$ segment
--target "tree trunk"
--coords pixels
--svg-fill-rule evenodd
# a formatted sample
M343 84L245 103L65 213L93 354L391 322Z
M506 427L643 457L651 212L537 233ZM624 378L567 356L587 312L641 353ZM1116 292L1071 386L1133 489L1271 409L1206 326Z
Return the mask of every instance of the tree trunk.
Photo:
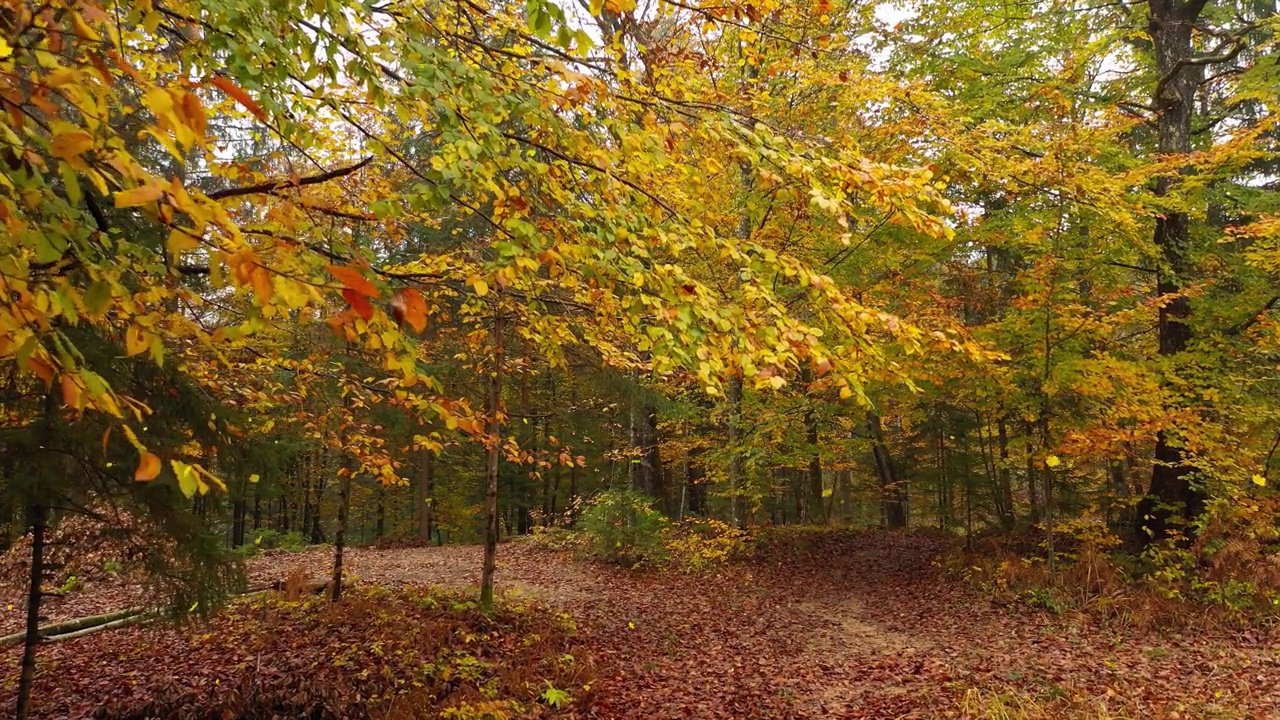
M260 529L262 517L261 506L261 483L257 483L254 487L253 523L253 529L255 533Z
M352 476L351 468L344 468L340 484L337 525L334 544L335 547L333 573L331 589L331 600L336 603L340 598L342 587L342 571L348 521Z
M1205 4L1202 0L1150 0L1148 30L1155 52L1159 82L1155 90L1154 104L1157 109L1158 154L1188 154L1191 150L1191 130L1199 67L1188 62L1193 57L1192 28ZM1175 432L1167 429L1158 432L1150 486L1137 508L1137 530L1143 542L1163 538L1186 529L1189 522L1202 513L1206 497L1203 489L1193 486L1191 465ZM1191 338L1191 301L1181 294L1191 268L1190 247L1190 218L1186 212L1172 211L1156 217L1154 241L1161 254L1156 294L1169 299L1160 308L1158 316L1158 352L1161 357L1177 356L1186 350ZM1176 178L1164 176L1155 181L1156 196L1167 196L1179 182Z
M997 423L997 431L999 455L999 464L997 471L998 492L1005 510L1001 516L1001 522L1006 530L1011 530L1015 527L1017 518L1013 495L1012 475L1009 463L1010 459L1007 426L1006 420L1002 416Z
M375 539L384 537L386 529L386 486L379 481L377 492L377 499L376 516L374 534Z
M29 717L31 693L35 677L37 647L40 642L39 624L41 603L43 596L42 583L45 571L44 560L45 535L48 521L48 510L43 504L35 503L29 509L28 523L32 533L32 541L27 604L26 629L16 705L16 720L25 720Z
M807 443L812 447L807 470L807 474L810 499L811 499L809 512L812 520L827 524L829 520L824 503L824 491L821 461L817 446L819 440L817 424L811 411L806 417L807 429Z
M689 450L686 459L687 510L692 515L703 516L707 514L706 499L706 488L705 484L706 472L700 461L702 453L701 447Z
M866 413L867 426L872 440L873 455L879 475L880 483L882 515L887 527L891 529L904 529L907 523L906 508L906 493L885 442L883 427L880 416L871 410Z
M806 433L806 442L810 453L807 470L808 487L811 500L809 509L810 519L828 525L829 519L824 502L824 494L821 459L819 448L819 432L817 419L813 406L812 398L806 398L807 407L804 418ZM807 388L812 381L812 375L807 366L801 370L801 380Z
M314 544L320 544L324 542L324 534L322 522L322 504L325 487L325 478L328 471L331 458L330 452L326 448L311 464L311 471L315 478L308 484L314 487L315 493L312 513L309 526L310 542ZM303 526L299 531L308 532L308 526Z
M430 449L422 449L421 454L421 474L416 490L416 502L418 526L418 536L424 540L430 541L432 534L434 522L434 454Z
M740 374L736 372L730 378L728 397L729 408L728 429L728 441L730 456L728 466L728 479L730 486L730 518L732 527L741 527L743 523L741 503L742 499L741 494L745 479L742 458L741 410L743 391L743 380Z
M494 353L489 392L489 445L487 449L486 490L485 508L486 512L486 526L480 598L481 609L486 613L491 610L494 596L494 575L496 568L496 548L498 540L498 489L502 426L501 417L501 398L504 358L504 326L500 297L494 306L493 335Z

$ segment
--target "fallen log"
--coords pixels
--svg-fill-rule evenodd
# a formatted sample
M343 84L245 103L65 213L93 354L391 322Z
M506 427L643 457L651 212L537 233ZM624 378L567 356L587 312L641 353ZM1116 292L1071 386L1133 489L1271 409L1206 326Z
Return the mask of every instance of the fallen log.
M161 613L161 609L137 606L112 612L51 623L39 629L40 642L53 642L85 636L101 630L108 630L157 619ZM330 591L331 581L320 580L300 581L283 580L239 594L234 597L246 597L271 592L280 592L293 600L306 595L319 595ZM25 631L0 637L0 649L19 644L25 639ZM356 582L344 578L343 588L353 587Z
M95 627L137 615L147 611L146 607L138 606L97 615L72 619L49 624L39 629L39 633L42 638L54 636ZM22 642L25 636L25 631L0 637L0 648L18 644Z
M161 615L158 610L153 609L148 611L102 624L89 627L82 629L51 636L42 636L42 642L55 642L72 639L99 632L133 625L147 623L158 619Z

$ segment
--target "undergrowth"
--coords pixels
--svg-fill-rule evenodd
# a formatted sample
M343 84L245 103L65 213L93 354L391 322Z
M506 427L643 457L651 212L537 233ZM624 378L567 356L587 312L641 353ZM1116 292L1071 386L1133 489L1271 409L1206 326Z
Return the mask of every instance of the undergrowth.
M433 590L361 588L348 591L338 604L317 597L291 603L279 596L236 603L204 624L119 631L81 642L71 652L51 657L37 680L35 718L173 719L306 717L339 719L435 717L472 720L554 715L583 708L592 701L593 665L574 643L572 623L566 615L527 605L501 603L487 616L465 597ZM11 703L16 663L0 683L0 707Z
M951 570L1000 601L1023 604L1056 612L1081 611L1139 629L1214 624L1230 627L1280 624L1280 527L1261 518L1274 517L1275 508L1264 508L1256 503L1216 507L1191 543L1176 537L1150 545L1138 553L1126 551L1119 539L1095 527L1078 527L1058 538L1052 569L1047 559L1047 544L1040 540L1030 549L1025 542L1007 538L989 538L970 551L957 550L947 561Z
M696 518L672 521L653 508L652 499L631 490L612 490L601 494L588 504L573 529L559 527L537 528L531 541L546 548L634 568L641 567L690 572L708 571L735 562L781 563L842 552L855 543L864 530L818 526L764 526L740 529L716 519Z

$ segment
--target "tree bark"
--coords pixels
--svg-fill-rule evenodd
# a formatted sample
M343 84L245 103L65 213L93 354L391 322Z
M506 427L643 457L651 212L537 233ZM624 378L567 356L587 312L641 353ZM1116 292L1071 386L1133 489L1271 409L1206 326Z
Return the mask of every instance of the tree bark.
M421 474L416 490L416 502L418 525L418 534L420 538L427 541L431 539L434 521L434 453L429 449L423 449L420 454Z
M867 426L872 440L873 455L879 475L880 483L882 515L886 526L891 529L901 529L907 526L906 503L906 493L885 441L883 427L880 416L871 410L866 413Z
M1192 30L1205 3L1197 0L1151 0L1148 4L1148 32L1153 42L1159 79L1153 103L1157 109L1157 152L1162 155L1185 155L1191 152L1191 135L1198 67L1188 62L1193 57ZM1158 432L1150 488L1137 507L1137 531L1143 542L1164 538L1187 529L1189 523L1202 513L1206 499L1204 490L1194 485L1190 463L1175 431L1165 429ZM1161 254L1156 294L1169 299L1160 307L1158 317L1158 355L1172 358L1186 351L1192 337L1190 300L1182 294L1191 267L1190 246L1190 217L1185 211L1166 212L1155 219L1154 242ZM1159 198L1171 194L1179 179L1166 176L1156 180L1155 193Z
M743 380L740 374L736 372L730 378L728 397L729 409L728 428L728 440L730 456L728 466L728 478L730 486L730 510L731 526L738 528L742 527L743 522L741 505L742 501L741 494L745 479L742 457L741 409L743 390Z
M494 356L489 391L489 446L487 450L486 489L486 526L480 597L481 608L486 613L491 610L494 596L494 575L496 568L496 549L498 538L498 488L502 425L501 418L501 398L504 358L504 325L500 297L494 306L493 333Z
M344 553L348 523L349 508L351 491L352 471L345 467L340 484L337 525L334 544L335 548L334 557L333 574L331 586L331 601L336 602L340 599L342 587L342 576Z
M999 464L997 471L998 492L1004 509L1001 514L1001 522L1006 530L1011 530L1016 526L1017 518L1013 495L1012 474L1010 463L1007 423L1002 416L997 423L997 433L999 457Z
M40 503L33 503L28 510L28 523L32 533L32 539L25 633L15 716L17 720L27 720L30 714L30 702L36 667L36 651L41 637L39 625L41 604L43 596L42 583L45 571L44 564L45 535L48 521L48 509Z
M817 419L811 398L806 398L807 407L804 417L806 440L810 452L807 470L808 488L811 499L809 513L811 520L819 521L823 524L829 524L829 519L824 502L824 492L821 459L819 448L819 431ZM807 388L812 381L812 375L807 366L801 371L801 379Z

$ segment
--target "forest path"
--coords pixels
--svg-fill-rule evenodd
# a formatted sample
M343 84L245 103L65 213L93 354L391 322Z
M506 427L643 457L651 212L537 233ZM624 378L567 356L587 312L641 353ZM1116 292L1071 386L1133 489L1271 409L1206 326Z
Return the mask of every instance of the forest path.
M933 537L869 532L858 548L833 548L802 563L744 565L699 575L631 571L574 559L523 541L500 546L497 582L500 592L528 596L572 612L598 667L600 690L592 718L899 718L961 717L997 717L1016 706L1032 717L1280 718L1280 646L1275 639L1165 636L1106 628L1084 617L1004 609L939 576L935 563L943 546ZM349 551L348 566L361 583L473 586L479 583L480 547L452 546L442 548ZM297 568L320 577L330 558L326 552L271 557L254 562L255 581L282 577Z

